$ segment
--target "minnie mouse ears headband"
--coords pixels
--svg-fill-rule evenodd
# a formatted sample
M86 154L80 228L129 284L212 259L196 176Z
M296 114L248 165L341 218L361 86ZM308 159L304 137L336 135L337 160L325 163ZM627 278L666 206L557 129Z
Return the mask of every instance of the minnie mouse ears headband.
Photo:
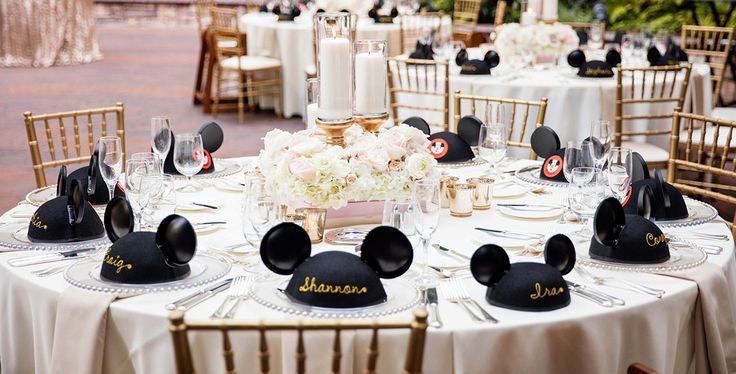
M161 250L165 260L171 266L182 266L188 263L195 255L197 242L196 235L193 227L187 219L175 214L167 216L159 225L155 237L155 244ZM113 243L124 236L133 233L135 220L132 208L126 199L119 197L115 197L108 204L105 211L104 220L105 229L109 238Z

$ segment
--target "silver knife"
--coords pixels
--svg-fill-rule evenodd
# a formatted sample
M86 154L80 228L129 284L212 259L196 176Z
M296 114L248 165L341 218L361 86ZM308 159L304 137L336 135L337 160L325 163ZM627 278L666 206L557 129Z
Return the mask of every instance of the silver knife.
M446 253L454 255L464 260L469 261L470 261L470 257L461 253L457 251L443 246L435 243L432 246L437 249L444 253Z
M52 253L34 256L29 256L7 260L9 265L15 267L21 267L67 260L75 259L78 254L97 249L96 247L90 247L86 248L82 248L70 251Z
M439 314L438 307L438 297L436 288L433 287L426 290L427 302L429 309L428 321L429 326L436 328L442 328L443 324Z
M595 292L591 292L591 290L582 285L570 281L566 281L567 284L570 291L571 292L594 302L605 307L613 307L614 303L612 299L602 296Z
M229 288L232 278L228 278L211 286L191 294L166 305L166 310L180 310L185 311L207 299L208 299L220 292L224 291L225 289Z
M531 240L534 239L543 239L545 235L534 233L530 233L518 232L506 230L490 229L478 227L474 229L483 232L489 235L506 237L520 239L522 240L527 239Z

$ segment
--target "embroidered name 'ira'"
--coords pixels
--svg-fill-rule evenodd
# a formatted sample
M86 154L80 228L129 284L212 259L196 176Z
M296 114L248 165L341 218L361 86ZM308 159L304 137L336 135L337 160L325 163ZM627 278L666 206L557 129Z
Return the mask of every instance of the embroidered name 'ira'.
M297 288L301 292L328 293L339 294L360 294L367 293L367 287L360 287L352 285L332 285L320 283L318 284L315 277L305 277L305 283Z
M122 269L126 269L130 270L134 267L133 266L132 264L125 264L122 258L121 260L119 255L114 258L110 255L106 255L104 262L104 263L112 266L117 267L117 269L116 273L120 273Z
M530 299L535 300L550 296L555 296L563 293L564 291L563 287L554 288L550 289L545 287L543 291L540 282L535 282L535 293L530 294Z
M45 230L47 229L47 225L42 222L38 216L34 213L31 218L30 224L34 226L34 227Z

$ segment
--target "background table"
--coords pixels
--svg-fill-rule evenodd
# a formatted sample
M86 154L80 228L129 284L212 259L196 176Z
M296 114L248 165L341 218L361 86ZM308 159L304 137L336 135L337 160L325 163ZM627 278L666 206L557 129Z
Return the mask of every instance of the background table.
M459 306L445 302L442 293L439 306L445 325L442 329L429 329L424 356L424 373L538 372L622 373L631 362L643 362L665 373L692 371L695 347L703 344L693 333L697 323L693 316L699 289L694 282L663 275L614 273L595 270L595 274L620 276L666 290L667 294L661 299L612 288L600 288L627 301L625 307L605 308L573 295L570 306L556 311L537 313L515 311L489 306L484 300L485 288L469 278L463 280L471 295L501 322L496 325L473 323ZM49 372L56 311L60 293L70 287L60 275L40 279L30 274L32 268L11 268L6 261L24 254L3 252L0 256L0 327L0 359L5 373ZM174 371L174 359L165 304L193 292L187 291L144 295L117 301L110 305L104 352L104 373L166 373ZM440 227L433 240L469 255L480 245L473 239L475 226L497 227L549 234L576 230L579 226L571 224L559 225L549 221L510 220L494 208L488 211L475 211L471 218L451 218L446 210L442 214ZM228 222L227 229L199 236L200 251L241 241L240 194L209 187L195 196L219 197L224 204L219 213L182 213L195 223L217 217ZM192 340L195 365L199 372L222 372L221 336L196 334ZM370 335L347 332L343 337L343 372L361 372ZM381 336L380 372L396 372L402 364L406 335L389 333ZM295 335L273 335L269 337L272 350L271 363L273 372L293 372ZM234 335L235 358L241 373L256 372L257 335ZM317 347L329 349L332 338L330 334L306 336L309 372L329 372L329 354L317 355ZM709 257L708 263L727 277L731 301L736 299L736 263L731 239L722 254ZM294 317L267 309L251 300L242 305L237 315L237 319L290 319ZM204 319L220 304L226 294L221 294L187 312L187 318ZM534 196L530 194L506 201L553 202L565 194L552 189L553 194ZM723 222L712 222L693 229L701 232L731 235ZM478 175L483 167L452 170L461 176ZM319 244L312 253L330 249L353 251L352 246L342 247ZM31 212L33 207L20 204L12 212ZM512 261L542 261L537 258L512 256ZM567 279L587 284L573 271ZM243 270L236 265L229 276L243 274ZM390 318L411 318L410 311ZM10 218L8 211L0 220L6 223ZM587 251L587 247L579 242L578 251ZM432 261L442 256L431 251ZM70 336L67 343L74 344L74 337Z

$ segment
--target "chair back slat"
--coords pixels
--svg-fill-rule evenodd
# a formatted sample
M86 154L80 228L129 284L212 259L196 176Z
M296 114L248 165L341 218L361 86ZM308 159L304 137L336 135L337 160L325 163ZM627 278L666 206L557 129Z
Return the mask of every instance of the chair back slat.
M306 373L306 356L304 337L305 332L331 330L335 333L331 351L331 373L339 373L342 355L341 330L371 330L372 335L367 354L366 373L375 373L379 348L378 331L383 330L400 329L409 331L409 343L406 351L403 372L407 374L421 374L427 323L427 313L425 309L417 309L414 313L414 319L409 322L372 321L366 322L358 320L340 321L321 320L317 321L281 321L268 322L264 321L252 322L217 321L185 322L183 311L173 311L169 317L170 321L169 330L172 336L177 369L178 374L191 374L195 373L188 333L192 331L220 331L223 335L223 349L227 373L235 373L236 369L233 360L233 352L229 332L238 331L257 331L259 340L258 355L261 374L270 373L269 360L269 350L266 337L267 331L296 331L297 339L295 356L296 364L295 373Z
M734 37L734 27L722 27L683 25L681 29L681 47L688 55L705 57L706 61L711 67L711 81L716 82L713 86L713 106L717 106L720 101L720 94L723 80L725 73L732 42Z
M536 159L537 156L531 148L531 144L524 141L531 125L532 130L542 126L544 124L548 99L544 97L537 101L532 101L504 98L499 98L469 95L462 94L460 90L455 90L454 116L453 127L452 131L457 132L457 125L460 119L465 115L477 115L481 109L481 113L486 113L489 103L502 103L510 107L508 129L509 139L507 144L511 147L521 148L530 150L530 159ZM531 108L536 108L536 116L534 121L530 121ZM470 105L469 113L462 110ZM517 131L517 122L519 126ZM484 122L485 118L481 117Z
M104 136L107 132L107 121L106 114L115 113L116 135L121 137L123 158L125 153L124 108L121 102L112 107L99 108L47 114L34 115L30 112L24 112L24 119L33 169L37 187L48 186L44 169L79 163L83 163L89 161L89 155L83 155L82 146L82 138L78 117L87 117L87 143L85 148L89 150L89 154L93 152L96 140L94 133L95 119L99 118L100 133ZM46 140L45 144L48 154L48 161L44 161L42 156L41 145L38 137L37 126L42 127ZM54 132L58 132L61 152L57 152L57 142L54 136ZM64 120L71 120L73 136L69 136L67 126L69 122ZM74 140L73 145L69 144L70 139ZM73 148L74 152L69 151Z
M421 13L423 14L401 15L399 19L400 27L400 43L399 54L407 54L413 52L417 41L425 40L432 32L439 34L441 30L442 22L442 17L440 13Z
M194 0L195 15L199 32L204 35L211 21L209 10L209 8L216 5L216 0Z
M670 159L668 165L668 182L680 190L691 195L713 199L720 202L736 206L736 169L733 158L734 140L733 133L736 126L736 121L732 121L676 111L673 116L673 120L670 145ZM736 218L734 216L734 221L728 224L734 234ZM695 145L698 149L697 153L690 151ZM684 151L679 151L682 144L686 145ZM685 135L688 139L679 139ZM683 129L683 123L687 128Z
M399 124L409 115L401 115L400 110L412 110L412 115L439 113L440 123L432 119L428 120L431 126L438 127L445 131L449 129L449 63L445 61L424 60L399 58L389 58L387 62L387 70L391 112L395 126ZM413 104L409 102L427 102L431 104Z

